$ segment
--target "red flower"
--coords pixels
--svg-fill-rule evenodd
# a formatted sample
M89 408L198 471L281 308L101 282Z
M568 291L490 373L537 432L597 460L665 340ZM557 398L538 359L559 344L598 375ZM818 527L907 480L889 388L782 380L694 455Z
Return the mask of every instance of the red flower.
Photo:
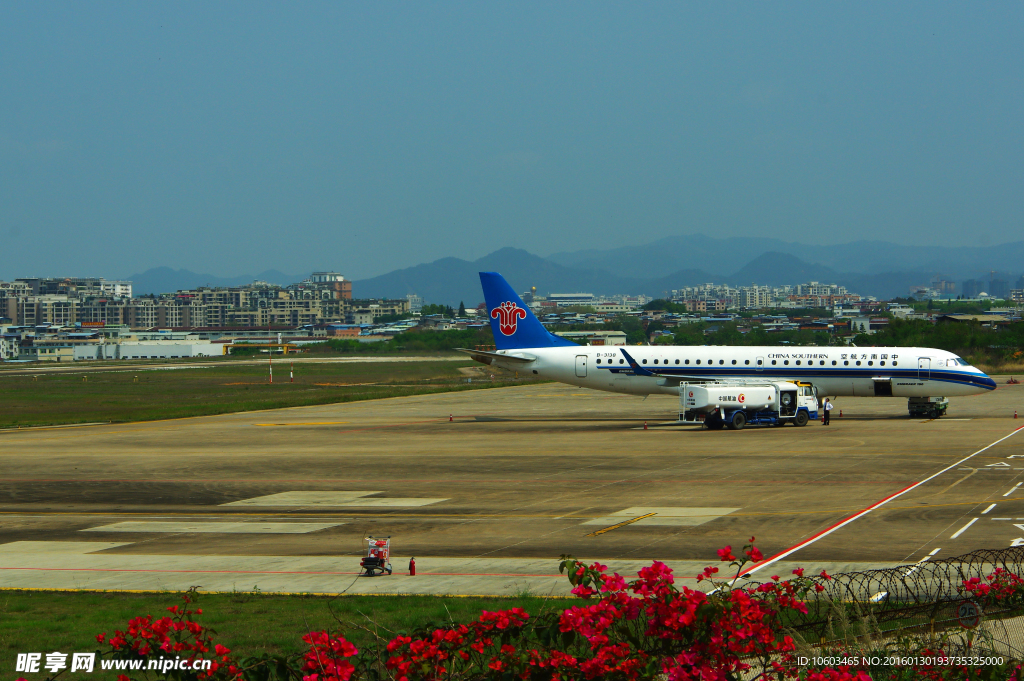
M737 559L733 555L731 551L731 545L727 545L727 546L717 551L720 561L734 561Z

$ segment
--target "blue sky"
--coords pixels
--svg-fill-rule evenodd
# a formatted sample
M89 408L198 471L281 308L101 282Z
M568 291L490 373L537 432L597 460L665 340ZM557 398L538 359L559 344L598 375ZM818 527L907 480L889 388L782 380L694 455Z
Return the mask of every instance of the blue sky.
M539 253L609 247L696 232L729 236L760 234L819 244L877 238L909 243L985 245L1024 239L1024 3L228 3L25 3L0 1L0 278L57 274L118 277L162 265L228 276L274 268L294 274L330 267L357 279L448 255L474 259L506 245Z

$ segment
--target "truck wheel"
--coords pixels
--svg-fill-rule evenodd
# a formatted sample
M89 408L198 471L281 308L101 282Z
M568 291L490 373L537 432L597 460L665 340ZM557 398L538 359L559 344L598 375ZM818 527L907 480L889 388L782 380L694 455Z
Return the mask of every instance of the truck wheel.
M728 425L729 428L733 430L742 430L746 423L746 418L744 412L738 410L733 416Z
M799 411L796 415L794 419L794 425L800 427L805 426L808 422L809 418L806 411Z

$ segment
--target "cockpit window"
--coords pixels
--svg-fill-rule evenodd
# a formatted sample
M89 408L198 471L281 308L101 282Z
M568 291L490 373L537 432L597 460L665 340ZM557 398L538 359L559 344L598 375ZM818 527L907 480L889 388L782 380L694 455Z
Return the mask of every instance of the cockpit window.
M958 364L962 366L969 366L971 365L960 357L953 357L948 363L951 365L956 365Z

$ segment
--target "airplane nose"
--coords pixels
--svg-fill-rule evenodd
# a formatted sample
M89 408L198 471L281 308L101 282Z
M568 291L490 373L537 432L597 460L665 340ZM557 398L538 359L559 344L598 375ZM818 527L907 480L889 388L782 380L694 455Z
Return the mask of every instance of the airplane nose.
M984 374L974 379L977 384L988 389L993 390L997 388L996 382L991 378Z

